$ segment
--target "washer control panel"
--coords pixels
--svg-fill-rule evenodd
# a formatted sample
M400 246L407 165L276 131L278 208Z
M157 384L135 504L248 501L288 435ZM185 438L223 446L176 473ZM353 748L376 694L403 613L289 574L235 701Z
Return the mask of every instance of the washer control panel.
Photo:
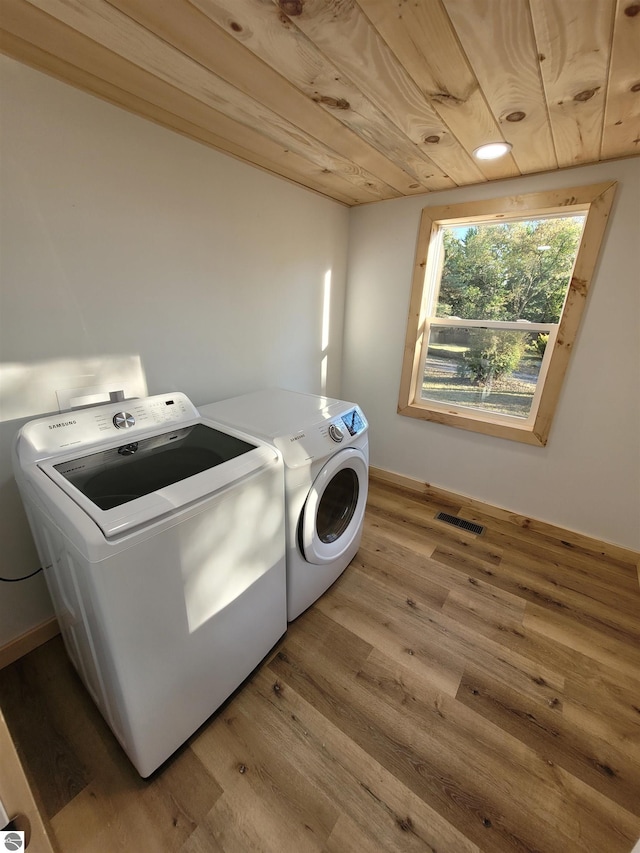
M135 441L134 435L147 430L164 427L170 429L199 418L199 411L183 393L175 392L138 399L131 399L126 402L127 410L122 410L122 403L100 405L66 412L29 422L21 429L20 440L30 446L30 452L24 451L27 457L41 459L67 448L89 446L116 438L119 432L128 432L127 441Z

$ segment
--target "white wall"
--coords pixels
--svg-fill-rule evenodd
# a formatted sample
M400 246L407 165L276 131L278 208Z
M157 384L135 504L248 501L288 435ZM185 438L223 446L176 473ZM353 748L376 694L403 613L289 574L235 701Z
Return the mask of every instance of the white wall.
M343 381L343 396L360 402L371 423L371 465L630 548L640 550L640 160L635 159L358 207L351 212ZM547 447L534 447L397 415L397 403L413 265L421 208L429 204L439 205L617 179L619 185L601 257Z
M12 476L9 451L15 433L24 420L52 409L43 387L52 382L71 388L94 384L96 359L106 374L124 359L139 364L149 394L181 389L198 405L268 385L321 393L321 329L326 272L331 271L330 337L326 391L335 396L340 392L341 351L349 209L188 140L76 90L5 57L0 57L2 124L0 363L0 576L16 577L35 569L38 564ZM0 646L52 614L42 575L18 584L0 584Z

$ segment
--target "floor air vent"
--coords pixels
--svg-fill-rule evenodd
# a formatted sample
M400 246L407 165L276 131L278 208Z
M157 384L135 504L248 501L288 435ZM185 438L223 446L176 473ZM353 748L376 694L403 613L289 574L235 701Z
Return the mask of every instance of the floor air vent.
M440 520L451 525L476 534L482 534L485 528L481 525L475 523L443 512L441 512L436 515L436 520Z

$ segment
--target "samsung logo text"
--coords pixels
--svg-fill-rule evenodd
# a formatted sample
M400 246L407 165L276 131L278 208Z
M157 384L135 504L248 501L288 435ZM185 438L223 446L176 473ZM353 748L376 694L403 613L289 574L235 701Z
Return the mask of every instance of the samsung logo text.
M69 420L71 421L59 422L54 424L50 424L49 427L50 430L57 429L57 428L69 426L74 425L77 423L75 420Z

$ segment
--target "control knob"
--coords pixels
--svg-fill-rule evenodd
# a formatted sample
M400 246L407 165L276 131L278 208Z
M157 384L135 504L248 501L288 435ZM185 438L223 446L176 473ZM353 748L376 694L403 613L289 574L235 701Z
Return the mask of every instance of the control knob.
M340 428L337 424L331 423L328 428L328 435L334 442L338 443L342 442L344 438L344 434Z
M135 426L135 417L127 412L123 411L116 413L113 417L113 422L114 426L118 429L126 429Z

